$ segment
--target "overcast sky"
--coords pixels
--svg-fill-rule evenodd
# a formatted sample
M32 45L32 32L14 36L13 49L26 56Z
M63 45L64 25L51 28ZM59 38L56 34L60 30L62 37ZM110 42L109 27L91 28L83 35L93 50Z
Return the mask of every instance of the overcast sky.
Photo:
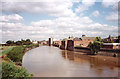
M43 0L37 1L39 0L30 1L30 2L27 0L26 2L22 1L14 0L13 1L9 0L5 0L0 3L0 11L3 13L0 13L0 26L2 26L0 29L0 37L2 40L4 42L8 40L17 40L29 38L33 40L46 40L50 37L54 37L56 39L60 39L68 37L68 36L81 37L82 34L86 34L84 35L88 36L97 37L95 36L107 37L108 35L117 36L118 34L118 0L108 0L99 0L99 2L96 2L96 0L86 0L59 0L61 1L55 0ZM1 35L2 33L2 37Z

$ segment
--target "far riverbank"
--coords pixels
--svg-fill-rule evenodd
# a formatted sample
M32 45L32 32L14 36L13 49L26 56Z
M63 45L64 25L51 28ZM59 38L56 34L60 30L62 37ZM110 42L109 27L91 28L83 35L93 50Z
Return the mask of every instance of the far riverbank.
M96 61L93 61L94 64L97 60L99 62L96 63L100 64L109 65L113 66L120 67L118 61L119 61L119 57L106 56L98 55L89 55L85 53L81 52L75 52L77 51L72 52L72 51L65 50L62 52L66 52L67 51L68 56L73 55L78 58L80 58L88 60L93 59L93 60L96 59Z

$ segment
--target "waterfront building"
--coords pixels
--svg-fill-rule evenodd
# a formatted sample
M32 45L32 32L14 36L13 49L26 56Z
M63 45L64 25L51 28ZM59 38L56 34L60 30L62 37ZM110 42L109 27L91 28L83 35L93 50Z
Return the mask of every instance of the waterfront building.
M53 45L53 38L51 38L53 37L49 38L48 43L49 46Z
M108 37L103 39L103 42L106 43L117 43L117 40L120 40L120 39L117 38L119 37L112 37L110 34Z
M103 43L103 44L102 48L109 49L120 49L120 43Z
M57 41L53 41L53 45L59 47L61 46L61 40L55 40Z
M81 38L79 38L77 37L73 39L74 43L74 47L79 46L83 47L87 47L89 43L94 41L96 37L87 37L84 35L83 34Z
M39 42L35 40L36 41L32 41L33 44L37 44Z
M47 45L48 43L48 41L44 40L40 41L37 42L42 45Z

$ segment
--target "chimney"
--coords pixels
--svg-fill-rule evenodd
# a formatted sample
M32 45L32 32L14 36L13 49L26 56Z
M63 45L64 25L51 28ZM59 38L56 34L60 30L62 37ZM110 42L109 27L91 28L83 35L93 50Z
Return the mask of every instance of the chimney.
M87 37L84 35L82 35L82 37Z

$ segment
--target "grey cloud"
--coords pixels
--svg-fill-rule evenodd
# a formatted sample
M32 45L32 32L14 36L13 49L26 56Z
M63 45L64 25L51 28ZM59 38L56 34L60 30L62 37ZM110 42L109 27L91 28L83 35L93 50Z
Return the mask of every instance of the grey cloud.
M72 5L72 2L68 0L66 1L64 0L60 2L59 1L47 2L31 2L33 3L29 2L3 2L2 5L3 8L2 9L3 12L19 13L27 12L32 13L39 14L43 13L47 13L48 15L55 16L74 16L75 15L71 9Z

